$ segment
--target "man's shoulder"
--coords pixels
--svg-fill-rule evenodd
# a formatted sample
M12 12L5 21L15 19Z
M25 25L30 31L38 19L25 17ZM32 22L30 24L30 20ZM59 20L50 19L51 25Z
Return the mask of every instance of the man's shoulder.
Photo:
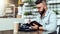
M51 14L48 14L52 17L54 17L55 16L56 18L56 13L54 11L49 9L49 13Z
M49 9L48 10L50 14L56 14L53 10Z

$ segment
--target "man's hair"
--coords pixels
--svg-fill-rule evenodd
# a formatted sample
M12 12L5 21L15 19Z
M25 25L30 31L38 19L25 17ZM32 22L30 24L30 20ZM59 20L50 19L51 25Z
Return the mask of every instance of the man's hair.
M40 0L36 0L35 4L43 3L41 2L44 1L46 4L46 0Z

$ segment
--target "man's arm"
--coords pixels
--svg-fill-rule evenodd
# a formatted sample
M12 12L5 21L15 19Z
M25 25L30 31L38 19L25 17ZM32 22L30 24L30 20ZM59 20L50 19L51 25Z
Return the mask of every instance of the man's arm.
M54 32L55 31L57 27L57 23L55 22L57 22L56 13L55 15L54 13L50 15L49 24L48 24L44 27L39 28L45 30L52 32Z

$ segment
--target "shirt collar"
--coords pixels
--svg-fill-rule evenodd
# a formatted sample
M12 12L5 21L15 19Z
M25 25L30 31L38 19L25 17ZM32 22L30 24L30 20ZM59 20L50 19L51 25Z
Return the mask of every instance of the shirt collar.
M45 16L47 16L49 12L49 10L48 8L45 14Z
M44 17L46 17L49 13L50 12L48 8L47 10ZM38 17L42 17L41 16L38 12Z

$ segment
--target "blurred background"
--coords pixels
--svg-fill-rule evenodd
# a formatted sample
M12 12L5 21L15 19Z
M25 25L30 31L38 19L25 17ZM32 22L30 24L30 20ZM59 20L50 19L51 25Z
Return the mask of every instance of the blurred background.
M21 18L25 17L25 19L26 19L30 18L28 19L32 18L31 19L35 18L37 14L38 14L37 9L34 2L37 0L1 0L0 3L0 18ZM48 8L52 10L56 13L58 21L59 22L60 18L60 0L46 0ZM59 24L59 23L58 23L58 24Z
M21 12L26 12L23 14L27 14L25 13L30 11L31 13L34 12L32 13L37 13L37 10L34 3L36 1L34 0L1 0L0 3L0 18L17 18L17 15L20 15L23 13ZM48 0L46 1L47 3L48 8L52 10L56 13L58 18L59 18L60 10L60 0ZM19 14L19 13L20 13L21 14Z

